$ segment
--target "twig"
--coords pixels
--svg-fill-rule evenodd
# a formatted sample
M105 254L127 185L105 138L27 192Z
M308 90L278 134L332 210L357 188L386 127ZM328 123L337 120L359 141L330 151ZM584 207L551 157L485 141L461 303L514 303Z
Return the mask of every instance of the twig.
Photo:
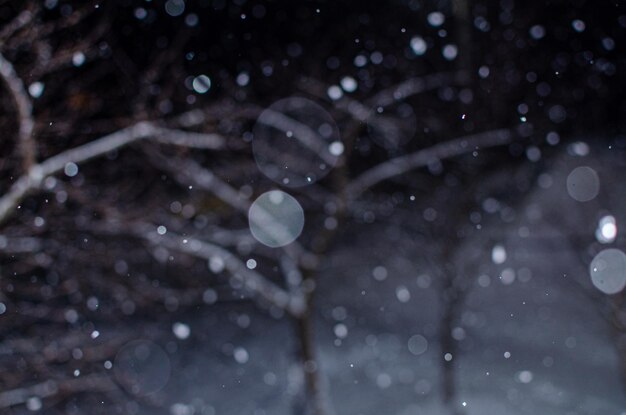
M484 148L498 146L510 143L514 136L509 129L500 129L463 137L429 147L407 155L398 157L382 163L364 172L351 182L346 189L347 200L353 200L360 196L364 191L381 182L390 178L427 165L432 162L456 156Z
M193 238L176 235L169 232L164 235L157 234L155 227L145 224L135 224L130 227L135 235L151 243L207 260L218 256L223 262L225 268L233 275L243 279L245 288L277 307L284 310L297 319L304 313L304 304L294 298L287 292L273 283L257 272L248 268L240 259L225 249L213 244Z
M152 137L161 142L184 146L217 149L223 145L223 140L219 135L193 133L159 127L152 123L144 121L120 130L101 138L61 153L31 167L26 174L20 177L6 194L0 198L0 224L4 221L27 195L40 187L44 179L63 170L68 163L81 163L103 155L107 153L145 138Z
M72 394L82 392L96 392L94 391L105 392L113 390L118 388L114 382L107 376L95 375L89 375L76 378L59 381L50 380L27 387L0 392L0 408L8 408L12 406L26 403L31 398L36 397L42 399L52 397L61 394Z
M23 160L23 167L24 171L28 171L36 162L36 149L33 134L35 124L32 113L32 104L25 88L23 82L16 72L12 64L0 53L0 76L6 84L15 102L19 126L18 135L18 144Z

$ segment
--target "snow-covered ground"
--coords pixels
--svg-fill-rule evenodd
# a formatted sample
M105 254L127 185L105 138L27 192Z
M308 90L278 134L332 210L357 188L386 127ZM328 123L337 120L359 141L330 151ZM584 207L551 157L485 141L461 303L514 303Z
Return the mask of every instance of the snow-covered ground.
M459 353L455 357L458 390L454 406L467 415L535 414L566 415L577 414L626 415L626 399L619 371L614 337L598 311L601 306L587 291L593 291L585 264L567 242L566 234L592 232L600 210L613 209L615 215L623 214L617 207L626 205L624 184L609 177L612 168L620 168L610 156L602 160L563 155L555 160L539 180L543 181L515 208L516 219L505 224L486 224L485 234L497 230L502 237L497 243L503 250L496 262L483 265L465 298L458 327ZM353 242L331 254L319 283L316 339L326 390L335 414L357 415L384 414L446 414L446 408L440 404L440 352L437 337L441 308L435 277L428 277L420 255L414 255L420 244L390 244L386 225L356 225L346 233ZM174 414L291 414L298 377L294 364L297 347L290 322L262 315L252 307L236 312L216 305L188 317L192 335L186 340L178 342L178 351L171 355L173 374L163 393L165 406ZM592 163L604 183L612 183L613 200L609 206L601 206L602 201L578 202L567 195L566 178L573 168ZM241 328L241 314L251 321L247 328ZM141 413L157 413L151 408Z

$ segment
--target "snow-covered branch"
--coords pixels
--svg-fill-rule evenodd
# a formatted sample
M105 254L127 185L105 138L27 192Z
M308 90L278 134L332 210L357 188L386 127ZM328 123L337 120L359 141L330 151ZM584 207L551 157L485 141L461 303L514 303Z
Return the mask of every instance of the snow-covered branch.
M382 163L364 172L351 182L346 189L347 200L351 200L356 198L369 188L392 177L400 175L414 169L426 166L430 163L486 148L498 146L510 143L514 136L510 129L499 129L463 137L429 147L410 154L392 159Z

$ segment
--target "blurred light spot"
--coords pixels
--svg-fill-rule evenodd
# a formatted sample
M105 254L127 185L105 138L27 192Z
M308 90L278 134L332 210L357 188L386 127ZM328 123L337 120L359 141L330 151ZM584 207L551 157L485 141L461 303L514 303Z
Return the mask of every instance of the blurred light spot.
M420 56L425 54L427 50L427 44L425 40L420 36L415 36L411 38L410 42L410 46L412 50L416 55Z
M194 91L200 94L204 94L204 93L208 92L211 87L211 82L210 78L206 75L202 74L194 78L192 84Z
M265 176L282 185L290 187L300 187L312 184L327 175L338 160L338 157L329 152L329 144L340 140L339 130L333 119L324 108L306 98L292 97L277 101L260 114L253 128L252 151L258 167ZM329 94L336 98L335 93L344 94L339 87L329 89Z
M598 195L600 183L599 178L595 170L586 166L582 166L574 169L567 177L567 190L569 195L574 199L581 202L589 201L593 199Z
M77 165L75 163L71 162L70 162L66 164L64 168L64 173L69 177L73 177L77 175L79 170Z
M168 0L165 4L165 9L167 14L173 17L176 17L182 15L185 9L185 4L184 0Z
M493 247L491 256L494 264L501 264L505 262L507 257L506 249L502 245L498 244Z
M404 286L400 286L396 288L396 296L399 301L403 303L405 303L409 301L411 297L410 291Z
M380 281L382 281L386 279L388 275L387 269L382 266L378 266L373 269L372 274L375 280Z
M344 147L343 143L339 141L334 141L336 142L332 142L329 146L329 151L332 155L336 156L340 156L344 151Z
M252 259L248 259L246 262L246 267L251 270L256 268L257 264L256 260Z
M442 25L445 21L445 16L440 12L432 12L427 15L427 20L430 25L434 27L438 27Z
M608 215L601 218L598 224L596 232L596 239L601 243L605 244L610 243L614 241L617 235L617 228L615 219L612 215Z
M526 384L530 383L533 379L533 373L527 370L523 370L525 371L522 371L517 374L517 378L519 382Z
M341 98L343 96L343 92L340 87L336 85L333 85L328 88L327 93L329 97L333 100L337 100Z
M243 87L249 84L250 78L247 72L242 72L237 76L236 81L239 86Z
M251 205L248 216L250 229L253 236L260 242L269 247L279 247L287 245L296 240L302 231L304 226L304 212L297 200L288 194L279 190L275 190L261 194Z
M348 76L346 76L341 79L340 83L343 90L349 93L354 92L357 88L358 85L356 80L352 77Z
M341 323L335 325L333 330L336 337L342 339L348 336L348 330L346 325Z
M508 285L512 284L515 280L516 276L515 271L511 268L506 268L501 272L500 279L503 285Z
M386 389L390 387L392 383L392 379L389 375L385 373L382 373L377 376L376 381L377 386L382 389Z
M79 67L79 66L83 65L86 59L85 55L81 52L77 52L73 54L72 58L72 62L75 67Z
M43 94L44 88L44 84L41 82L35 82L31 84L30 84L28 88L28 91L30 95L34 98L38 98Z
M593 285L599 290L606 294L616 294L622 291L626 285L626 255L619 249L610 248L601 251L594 257L589 267L590 274Z
M233 353L233 357L237 363L244 364L249 361L249 355L246 349L242 347L238 347L234 349Z
M584 31L586 27L586 25L583 20L578 19L576 19L572 21L572 27L573 27L575 31L579 32L579 33Z
M535 25L531 27L529 31L530 35L533 39L538 40L544 37L545 35L545 29L543 26L539 25Z
M172 329L173 334L179 339L183 340L187 339L190 335L191 331L189 326L186 324L178 322L177 322L173 324Z
M114 372L117 380L130 394L142 396L156 392L162 389L169 381L171 370L170 360L166 352L156 344L147 340L138 340L129 343L122 347L115 357L114 368Z
M35 396L31 397L29 397L26 401L26 408L30 411L38 411L42 409L42 402L40 398Z
M442 54L445 59L450 61L455 59L456 58L458 53L458 49L456 45L449 44L444 46L442 50Z
M426 352L428 348L428 342L426 338L422 335L416 334L411 337L408 341L408 350L414 355L420 355Z

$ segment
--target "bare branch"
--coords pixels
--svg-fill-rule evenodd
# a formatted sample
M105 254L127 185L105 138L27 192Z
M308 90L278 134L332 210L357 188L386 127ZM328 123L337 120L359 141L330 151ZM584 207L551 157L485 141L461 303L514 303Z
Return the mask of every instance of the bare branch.
M31 398L35 397L43 399L55 396L61 394L65 395L83 392L106 392L118 389L117 385L107 376L95 375L89 375L76 378L59 381L50 380L27 387L0 392L0 408L8 408L12 406L26 403Z
M223 145L223 140L220 136L213 134L200 134L168 129L157 126L150 122L140 122L88 143L63 152L31 167L26 175L19 178L10 189L0 200L0 223L2 223L19 204L27 194L39 188L44 179L63 170L68 163L80 163L103 155L107 153L145 138L152 137L161 142L178 145L196 147L216 149Z
M385 107L391 105L396 102L404 100L410 97L427 91L436 89L451 84L462 82L465 74L462 72L443 72L421 77L411 78L399 84L383 90L367 101L370 106L380 106Z
M456 156L484 148L498 146L510 143L514 136L509 129L500 129L463 137L429 147L407 155L398 157L382 163L364 172L350 183L346 189L347 200L352 200L358 197L366 190L379 183L392 177L400 175L414 169L425 166L432 162Z
M172 173L179 182L190 184L213 193L218 198L243 214L247 216L251 203L249 199L243 196L235 189L207 169L190 159L182 160L172 160L157 154L151 151L152 156L157 158L159 165ZM283 224L278 221L269 213L259 209L257 213L260 222L271 225L264 228L279 240L284 240L283 234L288 233ZM297 242L294 242L282 248L292 259L298 263L311 263L314 259L312 255L304 250Z
M193 238L175 235L170 232L164 235L160 235L155 231L156 227L145 224L132 225L135 234L150 243L207 260L217 257L223 261L225 269L235 276L243 279L245 288L277 307L284 310L297 319L305 312L305 304L282 289L257 272L248 268L243 262L230 252L216 245Z
M29 253L31 254L37 252L41 249L42 243L39 239L32 237L16 237L8 238L4 235L0 235L0 252L7 254L14 254Z
M21 12L9 23L0 31L0 44L22 28L29 24L33 19L35 17L35 13L31 10L28 9Z
M18 135L18 144L23 160L23 167L24 171L28 171L36 162L36 149L33 134L35 124L32 113L32 104L25 88L23 82L16 72L12 64L0 53L0 76L7 86L15 102L19 126Z

